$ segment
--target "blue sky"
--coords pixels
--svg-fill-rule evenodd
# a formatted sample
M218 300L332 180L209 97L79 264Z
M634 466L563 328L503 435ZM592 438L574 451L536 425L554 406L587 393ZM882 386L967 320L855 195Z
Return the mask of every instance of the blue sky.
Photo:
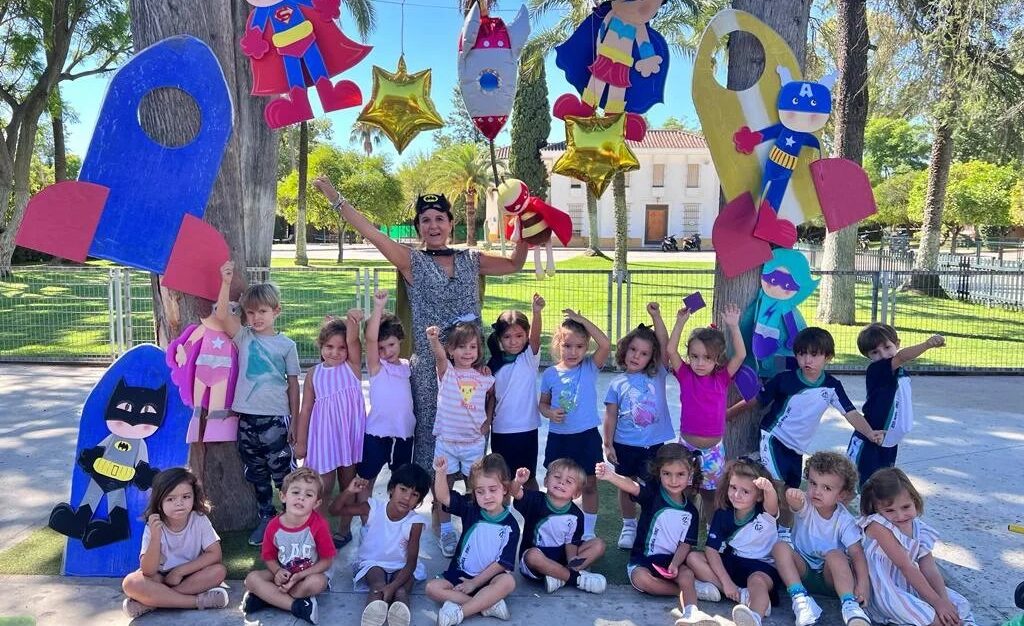
M405 6L404 46L407 65L410 72L432 67L432 98L443 118L450 112L452 90L456 82L456 53L463 18L452 3L441 0L411 0ZM376 0L378 26L367 42L375 48L361 63L341 76L356 82L362 90L364 103L368 100L372 88L371 67L375 64L394 72L401 50L400 41L402 6L394 0ZM62 84L62 92L78 114L79 122L69 126L68 150L84 157L100 108L108 77L91 77ZM664 103L653 107L647 116L650 127L655 128L670 115L697 126L690 88L692 63L678 54L671 58ZM359 112L360 106L329 114L335 129L334 143L343 148L357 148L348 144L349 131ZM431 132L419 134L400 157L386 139L377 151L381 154L389 154L398 162L417 152L429 152L432 146ZM550 101L571 90L562 73L555 67L552 53L546 64ZM554 142L564 140L564 124L555 119L549 139ZM509 21L514 17L518 5L502 3L498 14ZM355 37L350 18L343 12L342 27L350 37ZM495 140L499 146L509 144L509 124ZM557 16L548 13L540 24L534 24L534 30L554 22ZM311 91L314 110L321 116L315 91Z

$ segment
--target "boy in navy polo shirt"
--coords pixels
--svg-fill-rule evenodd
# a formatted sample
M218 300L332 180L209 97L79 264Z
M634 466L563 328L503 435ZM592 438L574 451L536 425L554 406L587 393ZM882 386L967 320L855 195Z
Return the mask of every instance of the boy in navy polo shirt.
M913 410L909 376L902 366L922 355L929 349L945 346L944 336L936 334L921 343L901 349L898 334L891 325L874 323L865 327L858 335L857 342L859 351L871 361L866 371L866 387L867 397L863 407L864 416L872 429L885 432L883 440L878 443L869 440L856 431L851 437L847 454L858 468L860 487L880 468L895 466L898 445L913 427Z

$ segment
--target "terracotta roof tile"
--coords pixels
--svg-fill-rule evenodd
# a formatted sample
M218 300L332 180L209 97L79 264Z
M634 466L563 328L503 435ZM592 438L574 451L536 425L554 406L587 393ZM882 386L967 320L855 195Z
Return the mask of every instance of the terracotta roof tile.
M627 141L631 148L638 149L702 149L707 148L707 142L702 135L686 131L663 129L652 129L647 131L645 138L642 142ZM565 141L551 143L542 148L542 152L560 152L565 150ZM499 159L507 159L509 155L509 146L498 147L496 152Z

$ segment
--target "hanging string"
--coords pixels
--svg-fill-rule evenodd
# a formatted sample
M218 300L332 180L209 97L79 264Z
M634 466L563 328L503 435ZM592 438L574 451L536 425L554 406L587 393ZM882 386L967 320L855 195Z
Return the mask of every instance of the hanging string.
M404 18L405 0L401 0L400 17L400 47L401 53L400 53L404 58Z

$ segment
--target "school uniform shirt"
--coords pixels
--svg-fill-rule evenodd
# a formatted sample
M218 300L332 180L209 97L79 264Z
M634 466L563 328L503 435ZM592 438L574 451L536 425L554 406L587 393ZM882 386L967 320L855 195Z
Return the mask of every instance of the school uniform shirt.
M549 393L551 397L550 404L553 409L562 408L566 411L565 418L560 424L550 420L548 433L561 435L580 433L599 426L601 422L597 408L597 394L596 390L598 369L591 356L586 356L578 366L564 370L555 365L548 367L541 376L541 393Z
M730 553L738 557L759 560L772 563L771 551L778 538L777 522L775 518L763 510L763 504L758 503L745 520L736 520L734 509L720 509L716 511L710 524L706 544L707 548L724 554Z
M541 417L538 409L537 376L540 360L540 353L534 353L531 347L527 346L525 350L516 357L512 363L506 364L494 374L495 409L492 432L502 434L520 433L539 429L541 422Z
M571 501L561 508L555 508L544 492L524 489L522 497L514 502L515 508L523 515L524 521L523 538L519 552L520 557L527 550L533 547L544 548L552 548L563 547L570 544L578 546L582 544L583 522L583 511Z
M824 371L817 381L808 381L801 371L786 371L775 376L764 387L758 397L761 404L769 407L761 422L760 429L795 451L806 454L824 413L830 405L845 414L855 409L839 380Z
M160 559L159 572L168 572L178 566L194 561L206 548L221 540L206 515L192 511L189 515L185 527L180 531L175 532L165 524L161 530L160 543ZM148 523L144 528L140 552L140 557L147 551L151 541L151 533Z
M673 439L675 435L668 410L666 392L667 369L663 366L659 365L654 376L649 376L643 372L619 374L611 381L604 400L605 404L616 404L618 413L614 441L621 444L646 448Z
M845 552L852 546L860 542L862 538L862 532L856 520L846 507L839 503L829 519L823 518L808 500L800 511L794 511L794 527L792 531L792 545L812 570L822 571L825 564L825 554L832 550L839 549Z
M863 414L873 430L886 430L886 435L881 447L896 447L913 427L913 409L909 376L902 366L893 371L891 359L884 359L870 363L866 371L865 380L867 396L863 408Z
M445 508L452 514L461 518L464 529L455 554L450 562L449 571L459 570L471 576L477 576L491 564L497 562L508 571L515 571L516 547L519 542L520 530L518 523L507 507L499 515L492 516L478 506L474 500L456 492L451 492L449 505Z
M293 528L283 525L283 514L274 517L267 526L261 550L261 558L265 561L276 560L281 566L293 574L308 569L322 559L334 558L336 552L328 523L318 512L313 511L302 525Z
M680 544L685 543L695 547L697 542L699 513L694 504L687 499L680 503L673 500L656 479L641 485L639 495L629 497L641 506L641 512L637 526L637 539L634 543L630 557L630 563L644 562L646 557L654 555L674 554Z

